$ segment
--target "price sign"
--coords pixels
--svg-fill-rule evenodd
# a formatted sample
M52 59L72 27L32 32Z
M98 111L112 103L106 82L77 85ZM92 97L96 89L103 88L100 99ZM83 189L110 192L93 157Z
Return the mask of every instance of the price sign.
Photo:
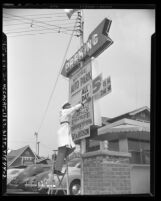
M103 80L103 82L100 78L100 75L96 77L93 81L93 86L96 85L100 87L95 87L96 88L98 88L98 90L96 90L96 92L94 90L92 91L96 93L94 93L93 94L94 99L98 99L101 98L106 95L110 93L111 91L111 80L110 76ZM101 86L100 86L100 82L101 82ZM97 81L98 80L100 81Z
M84 102L87 98L92 96L92 78L91 67L91 63L89 62L83 67L75 72L70 79L69 84L70 90L69 88L70 94L69 98L71 104L74 105L78 103L83 101ZM92 100L87 103L85 103L85 106L81 108L77 113L76 111L72 117L71 124L71 129L72 137L74 141L90 136L90 125L94 124L93 123L93 111Z

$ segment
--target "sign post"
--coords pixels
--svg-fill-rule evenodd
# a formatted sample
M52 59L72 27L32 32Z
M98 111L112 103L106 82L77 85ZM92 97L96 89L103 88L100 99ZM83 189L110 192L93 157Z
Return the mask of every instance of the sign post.
M73 114L71 122L71 132L73 140L80 143L80 151L82 156L86 151L86 138L90 137L90 133L91 125L97 125L98 121L96 120L97 112L93 112L99 108L98 105L99 102L98 99L109 93L111 88L110 81L110 77L102 81L102 74L97 74L93 75L92 57L97 57L114 42L109 38L108 34L112 21L106 18L91 32L86 43L82 40L84 39L83 34L84 23L82 17L82 13L78 12L78 16L81 16L80 37L80 49L69 59L65 63L61 73L64 76L69 78L69 102L73 105L83 102L90 97L92 97L90 101L85 103L83 107L77 112ZM84 183L83 164L83 160L81 157L81 194L84 195ZM99 114L99 124L101 124L101 117ZM94 104L94 100L96 104Z

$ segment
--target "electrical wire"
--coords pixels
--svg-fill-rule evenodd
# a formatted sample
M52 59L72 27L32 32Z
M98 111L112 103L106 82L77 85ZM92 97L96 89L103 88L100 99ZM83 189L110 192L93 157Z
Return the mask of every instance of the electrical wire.
M38 134L45 118L47 111L53 95L58 81L58 79L62 70L65 60L69 47L74 33L74 31L73 31L69 40L66 51L65 50L65 54L62 62L62 64L58 74L52 90L51 94L50 94L46 109L42 118L40 125L38 129ZM76 27L76 22L75 25ZM75 27L74 28L75 30Z
M37 21L36 19L36 22L41 23L46 25L51 26L53 27L54 25L54 28L50 29L52 28L48 28L46 29L55 30L55 27L58 28L59 30L58 32L60 33L60 28L61 29L64 29L66 31L74 31L66 27L62 27L55 25L47 24L41 21ZM36 26L42 27L45 28L47 27L41 26L36 24ZM22 21L23 20L23 23L25 19L26 21L26 18L24 18L20 20ZM15 15L13 15L20 18L23 18ZM28 23L27 21L28 24L34 23L32 22ZM19 32L13 32L16 33L21 33ZM62 31L61 31L62 34L64 32ZM31 31L27 31L25 32L29 32ZM28 18L27 20L29 20ZM33 21L35 22L35 20ZM35 25L35 23L33 24ZM23 30L22 32L24 32Z
M48 30L48 28L46 29L47 28L43 29L38 29L40 30L36 29L26 30L17 31L11 30L7 30L9 31L8 33L5 29L5 33L8 34L14 33L12 34L17 33L29 32L40 31ZM61 32L60 31L60 29L53 29L53 31ZM72 31L74 30L67 28L69 29L63 30L66 31ZM33 25L32 26L33 28ZM16 29L15 28L15 30L16 30Z
M41 23L45 25L51 26L59 28L63 28L61 27L56 25L52 25L41 21L30 19L23 17L11 14L5 13L5 14L15 17L17 17L24 20L30 20L31 22L31 20L35 22Z
M33 34L26 34L12 35L8 35L8 37L18 37L22 36L33 35L33 36L39 34L48 34L59 33L57 32L52 32L54 31L50 32L40 32ZM63 32L59 32L61 33L67 35L71 35L71 34ZM77 37L79 36L75 35L73 36L77 36Z
M51 34L55 33L59 33L57 32L52 31L52 32L43 32L45 33L40 32L33 34L26 34L12 35L8 35L8 37L15 37L24 36L31 35L44 34L50 34L51 33ZM71 34L60 31L60 33L68 35L72 35ZM73 35L76 36L78 35Z
M45 29L42 29L45 30L46 29L47 30L58 31L56 32L52 32L55 33L59 32L57 33L62 33L67 34L67 31L74 31L71 29L67 29L63 28L65 30L60 31L60 29L63 29L61 28L57 29L59 28L48 28L44 26L36 25L34 23L35 26L45 28ZM6 32L6 34L10 34L13 33L11 34L17 33L21 33L25 31L20 31L18 32ZM29 32L38 31L40 30L31 30L29 31L30 30L24 32ZM27 35L26 33L25 35Z
M32 30L28 31L30 30L25 31L26 32L42 31L46 31L44 30L46 29L50 30L52 30L52 32L48 32L42 33L43 32L38 32L34 34L24 34L14 35L13 34L18 33L23 33L24 31L22 30L23 31L13 32L11 31L13 30L8 30L6 31L10 31L12 32L7 32L6 35L7 33L9 37L15 37L29 35L41 34L50 33L61 33L69 35L71 34L67 33L67 31L70 32L68 31L73 31L72 27L73 28L74 27L69 26L71 27L64 27L56 26L59 27L59 31L58 28L54 28L50 29L52 28L47 28L43 26L38 25L34 23L32 26L42 27L45 28L45 29L35 30ZM26 23L31 25L33 22L25 22ZM20 20L24 23L24 19L22 20L23 19L18 19ZM77 18L75 23L79 23L76 21L78 20ZM60 31L60 29L63 29L63 31ZM78 31L76 30L78 29L74 30L74 31ZM8 34L12 34L13 35L10 35ZM73 26L76 27L78 26ZM56 31L58 32L53 32ZM78 35L73 35L76 36Z
M59 23L61 21L69 21L68 19L64 19L66 20L50 20L45 22L53 22L57 21ZM6 26L12 26L20 24L24 24L22 23L14 23L5 25ZM70 19L70 20L71 21L75 21L77 19ZM32 21L32 19L27 19L30 20ZM18 19L17 19L18 21L20 20ZM30 22L29 21L29 23L30 23Z
M65 16L67 15L63 12L65 11L58 13L53 12L55 13L48 13L44 14L46 13L35 14L23 15L24 17L33 16L41 16L48 15L59 16L63 15L61 16ZM72 17L77 14L73 13Z

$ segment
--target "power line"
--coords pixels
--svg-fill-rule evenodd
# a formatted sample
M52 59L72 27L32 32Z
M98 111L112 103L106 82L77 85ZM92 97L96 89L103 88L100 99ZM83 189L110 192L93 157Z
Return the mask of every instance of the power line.
M5 15L9 15L9 16L4 16L4 18L9 18L9 20L15 21L15 20L19 20L19 19L15 19L15 18L23 18L24 20L35 20L35 21L39 21L34 19L37 19L37 18L27 18L22 16L18 16L19 15L9 14L9 13L4 13ZM52 21L69 21L69 19L65 18L64 19L60 19L60 20L59 19L55 19L55 20L54 19ZM73 19L74 21L75 19ZM38 19L39 19L39 18ZM72 19L71 19L72 20Z
M5 21L14 21L19 20L14 18L13 19L14 15L13 17L5 16L3 17ZM54 18L51 16L49 17L44 17L30 18L26 18L26 20L29 19L27 20L34 19L32 20L39 19L43 19L50 18ZM65 20L67 19L63 17L63 18L63 19L60 20ZM62 18L62 17L63 16L57 16L60 18ZM57 19L56 20L57 22Z
M68 19L64 19L66 20L50 20L45 22L53 22L58 21L56 22L65 21L69 21ZM23 24L21 23L11 23L13 24L4 25L6 26L10 26L19 24ZM71 21L75 21L77 19L70 19L70 20ZM32 21L32 19L27 19L30 20ZM19 22L19 19L15 19L18 20Z
M9 26L14 26L17 25L15 26L19 25L17 26L24 24L24 23L29 24L31 24L32 20L29 22L23 22L25 21L18 23L6 24L2 25L6 27ZM58 23L63 22L68 20L50 20L48 21L44 21L47 22L51 22ZM70 24L74 25L74 22L72 23L64 23L66 24ZM75 21L77 19L72 19ZM60 24L58 25L62 25L64 24ZM18 21L20 20L19 18Z
M13 29L5 29L5 32L9 31L13 32L11 31L26 31L22 29L27 29L30 27L26 27L26 24L25 27L21 27ZM34 27L34 24L32 24L29 26L33 28L29 31L37 31L37 29L33 29L37 27ZM73 27L71 26L67 27L63 27L69 31L73 30ZM47 30L45 29L39 29L42 30ZM58 30L60 29L55 29ZM38 25L37 24L37 26L38 26Z
M13 31L18 29L11 30L7 30L9 31L8 33L5 29L6 34L17 33L29 32L40 31L48 30L48 28L44 28L46 29L39 29L35 30L37 29L25 30L15 31ZM74 30L70 29L72 27L65 29L63 30L66 31L72 31ZM60 32L60 29L53 29L53 31L54 31L58 30L56 31ZM33 24L32 27L34 26Z
M48 23L42 22L42 21L33 20L30 22L30 24L33 23L33 21L35 22L41 23L45 25L51 26L55 28L58 28L58 29L65 29L65 30L68 30L67 28L64 27L58 26L57 25L53 25L53 24L47 24ZM6 14L11 15L11 16L15 16L15 17L23 18L23 19L21 19L21 21L23 20L24 21L24 20L31 20L31 19L26 19L27 18L21 17L22 16L12 15L12 14L8 14L7 12ZM36 26L43 27L43 28L46 28L46 27L43 26L41 25L41 26L40 25L36 25ZM53 30L53 29L47 28L47 29ZM72 30L69 30L69 31L72 31ZM35 23L34 24L35 25ZM26 22L25 22L26 23ZM55 29L54 29L55 30Z
M30 19L24 17L11 14L5 13L5 14L15 17L17 17L24 20L30 20L32 22L33 21L41 23L46 25L53 26L59 28L61 28L59 26L55 25L48 24L44 22L36 20Z
M46 29L33 30L27 31L29 30L25 31L13 32L9 32L3 31L8 35L6 36L13 37L21 36L30 35L44 34L51 33L60 33L68 35L70 35L72 34L68 32L75 31L77 30L68 30L64 31L66 30L62 31L57 29L58 30L54 29L52 29L54 30L50 29L46 28L48 29L44 28ZM22 32L29 32L29 35L28 33L26 34L21 34L20 33L24 33ZM46 32L43 32L48 30L53 30L52 31L48 32L50 31ZM32 33L35 32L37 33ZM15 33L19 33L19 34L18 34ZM17 34L16 35L15 35L13 34Z
M74 33L74 30L71 35L70 39L68 43L67 48L65 52L65 53L61 67L56 79L55 84L54 82L54 87L53 88L47 104L47 106L41 121L40 125L38 129L38 134L39 132L39 131L42 125L46 115L48 108L54 92L56 87L57 82L63 67L67 53L68 50ZM75 25L76 27L76 23L75 21ZM75 30L75 27L74 28Z
M31 35L44 34L48 34L53 33L51 34L55 33L59 33L57 32L51 31L53 32L40 32L33 34L26 34L12 35L8 35L8 37L17 37L22 36ZM64 32L60 31L60 33L68 35L72 35L71 34Z
M48 30L53 30L51 31L54 33L55 33L59 32L57 33L61 33L68 34L67 31L75 31L73 30L72 30L60 27L58 28L49 28L47 27L34 24L36 26L44 28ZM24 31L21 31L18 33L22 33ZM8 32L8 34L11 34L11 32ZM17 32L12 32L12 34L13 34ZM60 30L60 29L65 29L61 31ZM35 31L40 31L38 30L32 30ZM33 32L31 31L25 31L28 32ZM54 32L53 31L56 31L58 32ZM23 35L28 35L26 34L25 34ZM7 33L6 32L6 34L7 34ZM30 33L30 35L31 35L31 34Z
M52 13L45 13L35 14L23 15L23 17L34 16L39 16L48 15L52 15L55 16L53 15L58 16L56 15L60 16L63 15L61 16L66 16L65 12L63 11L64 12L54 13L56 12ZM76 15L74 12L72 16Z

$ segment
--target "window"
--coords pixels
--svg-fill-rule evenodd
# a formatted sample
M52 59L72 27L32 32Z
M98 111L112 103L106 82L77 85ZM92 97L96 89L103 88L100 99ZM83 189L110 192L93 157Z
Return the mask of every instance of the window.
M130 161L131 163L140 164L150 164L150 143L149 141L137 140L128 139L128 146L129 152L130 152L132 156L131 155Z
M142 155L142 160L144 164L150 164L150 151L148 150L143 150Z
M131 155L130 159L130 163L137 164L141 164L141 157L140 152L136 151L130 151Z
M139 164L150 164L150 150L141 150L139 151L130 151L131 154L130 163Z
M119 151L119 144L118 140L114 140L112 141L108 141L108 149L112 151Z

